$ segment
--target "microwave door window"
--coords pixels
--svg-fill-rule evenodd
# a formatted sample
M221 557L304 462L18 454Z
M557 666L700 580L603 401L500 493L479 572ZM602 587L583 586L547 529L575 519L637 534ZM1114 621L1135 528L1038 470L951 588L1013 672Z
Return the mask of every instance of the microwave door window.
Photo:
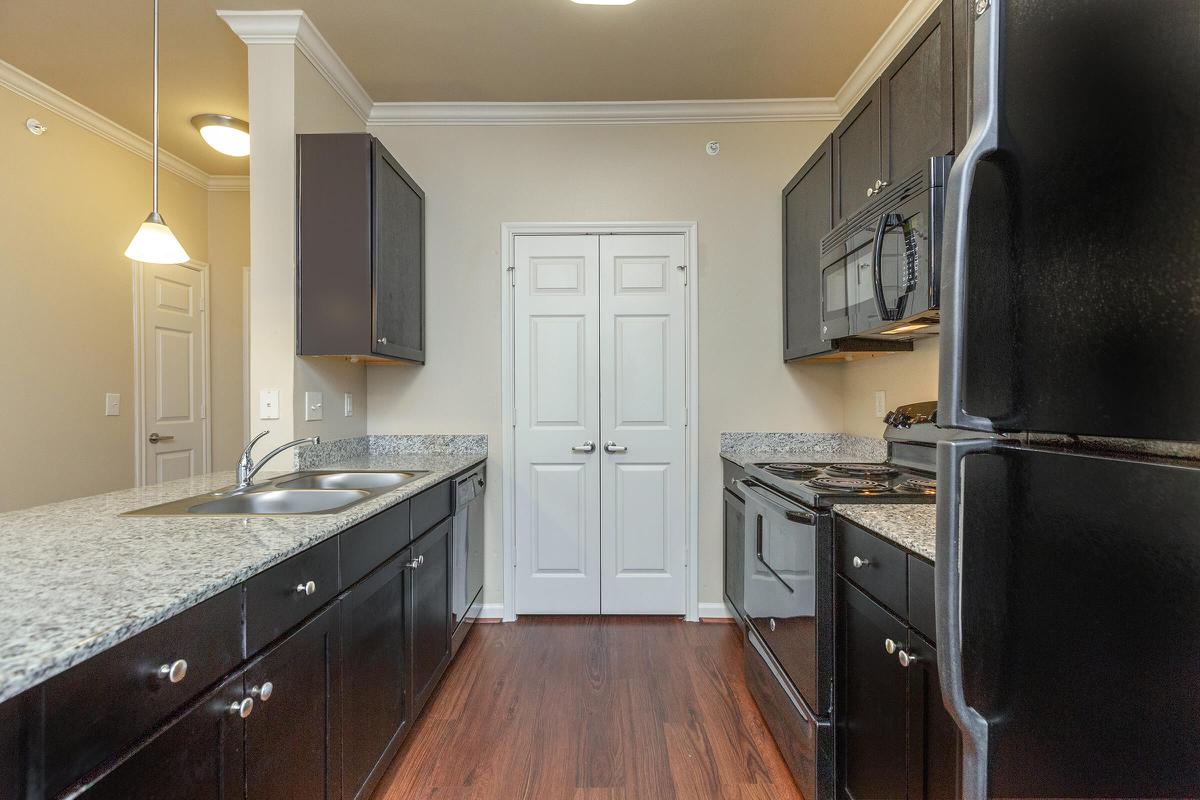
M862 332L874 330L882 324L875 297L872 248L868 246L859 250L856 255L854 289L856 322L854 332Z

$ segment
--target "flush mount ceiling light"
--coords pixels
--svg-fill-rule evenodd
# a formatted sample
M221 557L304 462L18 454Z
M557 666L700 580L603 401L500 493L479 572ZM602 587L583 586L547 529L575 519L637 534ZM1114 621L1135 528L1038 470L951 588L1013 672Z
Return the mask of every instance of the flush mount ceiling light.
M244 157L249 155L249 126L245 121L228 115L208 113L195 116L190 120L207 144L219 152L232 157Z
M158 211L159 186L158 182L159 140L158 107L158 55L159 49L158 0L153 0L153 49L152 100L153 133L152 196L152 210L135 234L125 252L125 256L138 262L161 264L178 264L190 260L188 255L164 221Z
M617 6L628 5L636 1L634 0L573 0L571 1L577 4L592 5L606 5Z

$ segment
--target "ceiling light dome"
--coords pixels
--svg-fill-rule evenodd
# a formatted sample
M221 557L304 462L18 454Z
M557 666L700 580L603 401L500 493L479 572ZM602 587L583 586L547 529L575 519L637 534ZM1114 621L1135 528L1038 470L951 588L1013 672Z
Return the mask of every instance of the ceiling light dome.
M249 125L244 121L227 115L207 113L195 116L191 120L193 126L197 128L204 140L214 149L226 155L237 157L249 156Z

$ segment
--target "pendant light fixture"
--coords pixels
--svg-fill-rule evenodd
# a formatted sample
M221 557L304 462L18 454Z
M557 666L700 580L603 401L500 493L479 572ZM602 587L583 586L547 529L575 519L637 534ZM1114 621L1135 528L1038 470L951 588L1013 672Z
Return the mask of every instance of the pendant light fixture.
M124 253L126 257L139 262L162 264L179 264L189 260L188 255L158 212L159 186L159 128L158 95L159 27L158 0L153 0L153 72L152 109L153 125L152 210L138 230Z

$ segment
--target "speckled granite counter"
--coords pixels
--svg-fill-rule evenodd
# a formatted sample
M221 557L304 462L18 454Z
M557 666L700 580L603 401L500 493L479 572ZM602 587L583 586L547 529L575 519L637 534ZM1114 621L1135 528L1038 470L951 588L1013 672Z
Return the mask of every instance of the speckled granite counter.
M380 511L486 459L486 439L483 452L435 453L367 452L320 466L326 468L430 471L426 476L338 514L244 518L164 517L119 517L119 513L231 486L235 479L232 471L217 472L152 487L127 490L0 514L0 558L5 578L0 598L0 702L13 696L296 553L306 549ZM264 477L288 471L263 472Z
M931 561L935 560L936 522L936 506L932 504L838 504L833 506L833 512Z
M886 444L884 440L838 433L797 433L727 432L721 434L720 456L741 466L754 462L787 460L836 462L841 461L880 461L886 458Z

